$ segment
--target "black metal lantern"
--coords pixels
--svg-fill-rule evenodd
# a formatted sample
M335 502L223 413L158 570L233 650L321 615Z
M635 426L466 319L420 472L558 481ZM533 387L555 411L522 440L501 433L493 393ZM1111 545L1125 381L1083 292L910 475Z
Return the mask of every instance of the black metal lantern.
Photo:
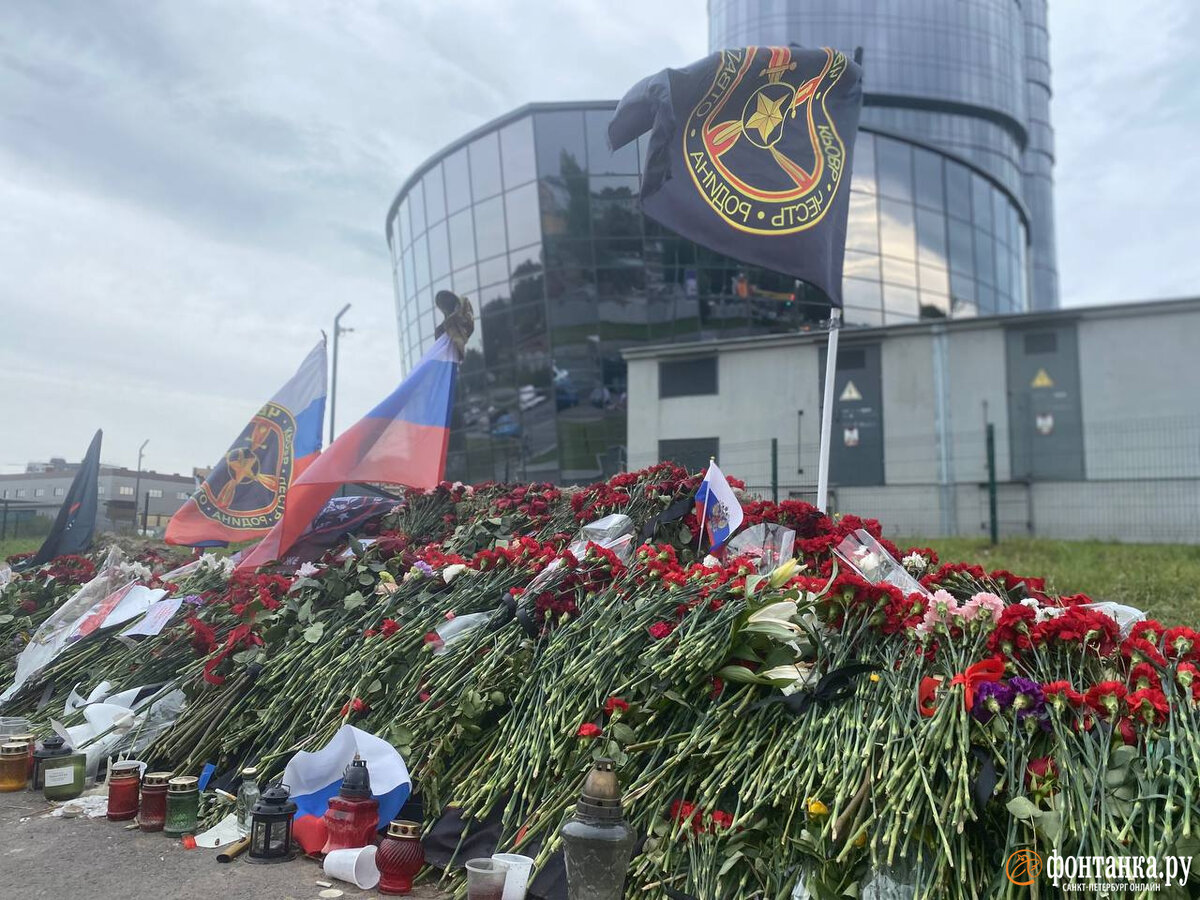
M297 806L290 798L290 788L281 784L272 784L265 789L251 809L251 825L248 858L253 862L274 862L290 860L296 856L292 848L292 825Z

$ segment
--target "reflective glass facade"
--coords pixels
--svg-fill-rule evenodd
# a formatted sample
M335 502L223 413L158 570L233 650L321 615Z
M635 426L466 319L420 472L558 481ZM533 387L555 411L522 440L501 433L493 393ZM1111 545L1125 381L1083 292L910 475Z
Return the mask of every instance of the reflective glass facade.
M533 105L516 111L470 134L423 165L400 190L386 219L394 269L401 354L406 370L431 343L437 315L432 297L444 288L469 296L476 308L476 329L462 366L447 463L447 477L475 481L491 479L589 481L619 469L625 443L625 370L620 350L631 345L794 331L828 317L824 295L786 276L748 266L690 243L642 216L638 203L642 147L608 151L604 133L615 103ZM902 323L930 317L989 315L1026 309L1027 232L1021 207L1001 181L967 159L875 129L863 130L856 143L845 264L845 315L848 326Z
M1058 307L1052 184L1053 136L1049 115L1050 85L1046 0L709 0L710 48L793 43L809 46L830 45L844 50L863 49L864 93L863 125L941 147L969 161L1019 198L1030 227L1030 307L1037 309Z

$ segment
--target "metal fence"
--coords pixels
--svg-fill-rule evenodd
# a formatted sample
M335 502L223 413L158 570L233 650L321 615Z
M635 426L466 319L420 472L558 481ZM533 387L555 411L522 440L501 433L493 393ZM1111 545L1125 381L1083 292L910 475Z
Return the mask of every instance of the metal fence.
M1152 417L1118 422L1085 422L1078 435L1041 446L1024 434L1016 447L1002 426L993 426L993 452L989 461L987 425L939 434L887 434L872 452L883 459L855 460L859 447L846 447L835 427L831 469L830 510L878 518L888 534L899 536L1039 536L1051 538L1200 544L1200 417ZM743 479L750 494L766 498L815 500L819 443L777 440L719 441L718 460L724 473ZM656 461L634 453L629 464L634 469ZM707 460L677 459L697 469ZM1067 452L1060 448L1074 444L1077 449Z

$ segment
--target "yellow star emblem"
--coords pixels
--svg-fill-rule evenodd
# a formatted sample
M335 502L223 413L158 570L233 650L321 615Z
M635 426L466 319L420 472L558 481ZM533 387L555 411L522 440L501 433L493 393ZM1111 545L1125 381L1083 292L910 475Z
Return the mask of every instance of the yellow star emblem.
M781 96L778 100L772 100L761 93L756 97L757 103L756 109L746 121L746 126L757 130L761 137L761 142L766 143L770 134L784 121L780 108L786 98Z

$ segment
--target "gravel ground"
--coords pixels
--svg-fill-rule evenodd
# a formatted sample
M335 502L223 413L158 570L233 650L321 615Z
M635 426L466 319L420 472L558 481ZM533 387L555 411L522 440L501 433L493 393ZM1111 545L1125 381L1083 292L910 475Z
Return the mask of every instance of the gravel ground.
M179 841L161 834L147 834L101 819L51 817L52 806L36 793L0 793L0 897L64 900L191 900L318 900L327 888L318 881L330 881L316 862L303 858L287 863L268 865L251 864L242 857L226 865L215 862L216 850L184 850ZM378 891L361 891L348 883L334 882L332 887L348 900L382 897ZM429 887L420 887L408 896L416 900L438 900L447 896Z

